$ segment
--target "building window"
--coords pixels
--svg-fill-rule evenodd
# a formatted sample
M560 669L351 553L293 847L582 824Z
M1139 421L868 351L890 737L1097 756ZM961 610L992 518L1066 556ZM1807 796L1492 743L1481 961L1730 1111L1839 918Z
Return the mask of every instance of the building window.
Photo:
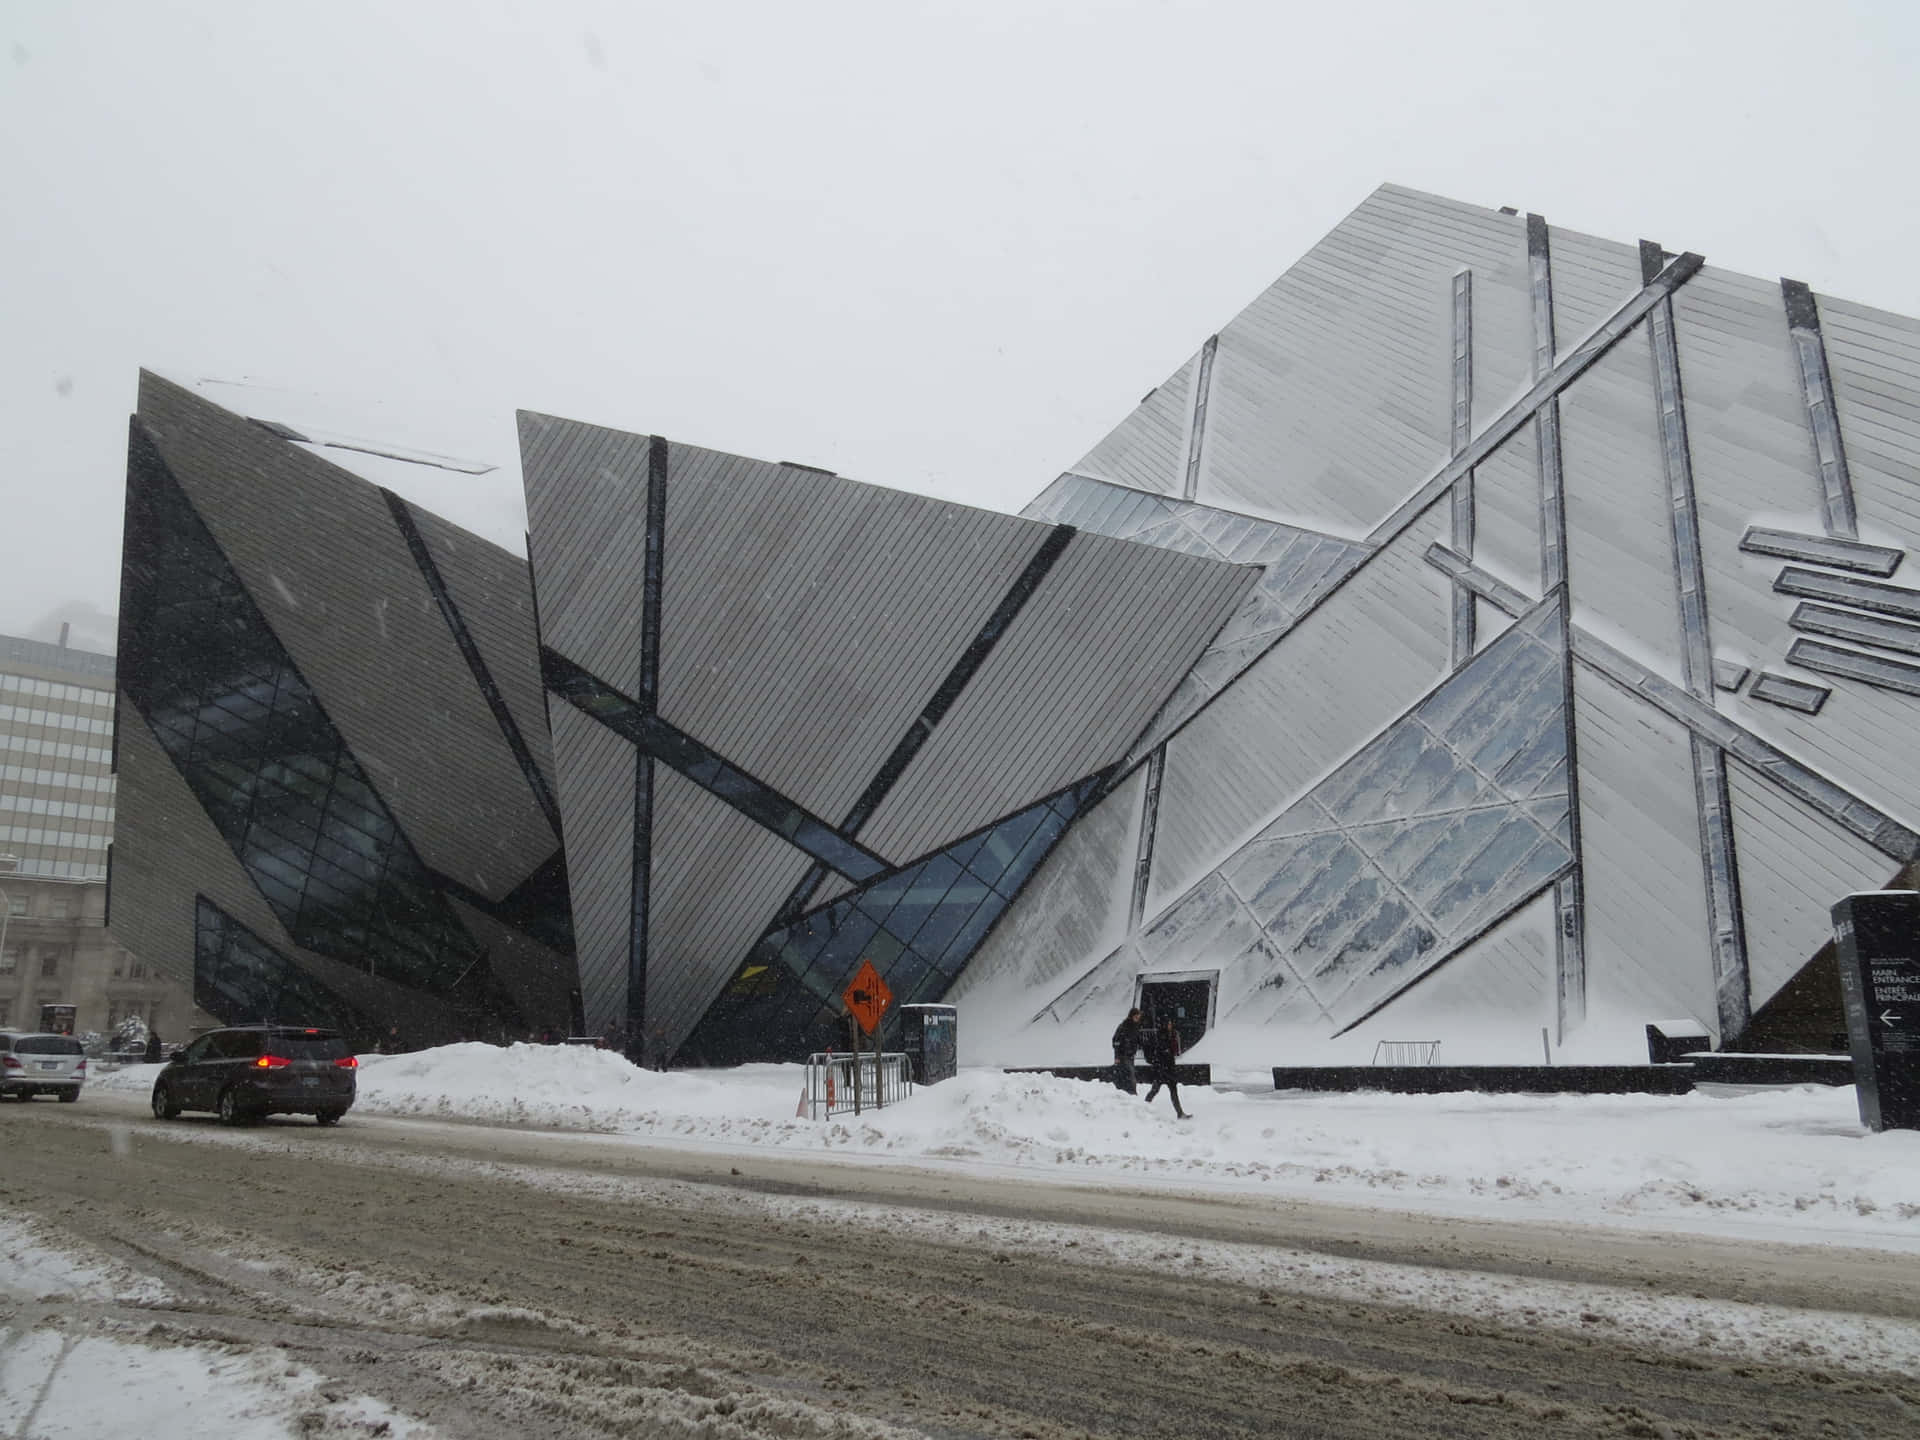
M24 917L27 913L27 899L23 896L9 896L8 901L8 914L12 917Z
M121 978L126 972L127 952L116 950L112 953L111 964L111 978Z
M127 978L137 980L147 978L148 972L146 965L142 962L128 955L127 970Z
M19 946L8 946L0 956L0 974L14 974L17 970L21 952Z
M60 955L58 951L48 950L43 953L41 960L41 976L46 977L58 977Z
M50 919L63 921L70 918L70 902L65 899L57 899L50 902Z

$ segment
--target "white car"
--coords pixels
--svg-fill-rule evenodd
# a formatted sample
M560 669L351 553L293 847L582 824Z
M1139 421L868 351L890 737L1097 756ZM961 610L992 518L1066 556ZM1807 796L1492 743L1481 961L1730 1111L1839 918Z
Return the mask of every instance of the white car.
M0 1033L0 1097L27 1100L40 1093L54 1093L63 1102L77 1101L87 1073L87 1058L82 1044L72 1036L36 1033L32 1034Z

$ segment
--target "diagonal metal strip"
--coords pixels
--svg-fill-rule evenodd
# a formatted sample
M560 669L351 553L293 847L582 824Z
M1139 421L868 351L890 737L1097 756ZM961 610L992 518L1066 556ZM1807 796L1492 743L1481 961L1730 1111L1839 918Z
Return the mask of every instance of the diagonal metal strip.
M719 755L558 653L542 648L542 670L548 689L636 745L643 754L661 761L735 809L849 879L863 882L891 868L886 861L754 776Z

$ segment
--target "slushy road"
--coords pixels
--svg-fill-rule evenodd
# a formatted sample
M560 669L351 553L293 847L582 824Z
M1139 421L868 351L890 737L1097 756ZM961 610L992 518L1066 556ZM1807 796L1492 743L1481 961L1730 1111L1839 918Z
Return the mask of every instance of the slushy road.
M1553 1328L1498 1314L1383 1303L1189 1272L1189 1246L1276 1247L1525 1287L1545 1280L1633 1288L1649 1296L1790 1306L1911 1326L1920 1320L1920 1256L1451 1219L1243 1197L1190 1196L749 1153L676 1150L617 1139L353 1115L330 1131L296 1118L229 1130L203 1118L155 1122L136 1098L94 1092L77 1104L0 1105L0 1201L166 1284L173 1298L147 1306L51 1300L14 1322L138 1324L150 1340L275 1345L354 1392L374 1394L452 1437L667 1435L1192 1436L1901 1436L1920 1434L1920 1379L1812 1358L1726 1356L1612 1324ZM996 1240L1020 1227L1082 1227L1151 1240L1144 1262L1093 1264ZM916 1234L832 1217L874 1204L922 1217Z

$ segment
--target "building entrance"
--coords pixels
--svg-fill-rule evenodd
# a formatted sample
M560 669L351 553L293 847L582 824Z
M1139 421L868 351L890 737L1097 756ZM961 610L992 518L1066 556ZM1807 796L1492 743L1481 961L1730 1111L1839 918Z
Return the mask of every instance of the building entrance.
M1142 979L1138 1003L1148 1024L1156 1024L1169 1013L1174 1018L1183 1053L1191 1049L1205 1033L1211 1023L1216 972L1203 975Z

